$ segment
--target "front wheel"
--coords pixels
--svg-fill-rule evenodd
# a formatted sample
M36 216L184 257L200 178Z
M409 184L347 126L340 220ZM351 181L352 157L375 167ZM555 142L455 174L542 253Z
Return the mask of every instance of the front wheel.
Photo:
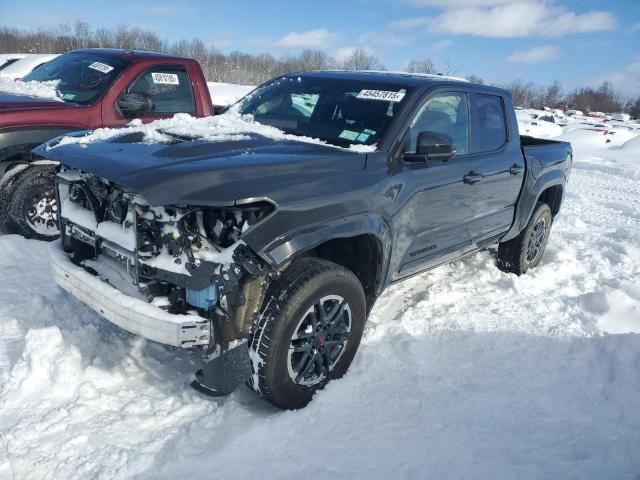
M16 228L16 232L28 238L51 241L59 237L58 218L58 208L56 199L54 179L56 170L54 166L48 165L31 165L14 176L8 188L8 213Z
M295 409L303 407L310 402L314 393L325 386L329 381L343 376L354 358L362 336L366 317L366 305L364 292L361 283L352 272L341 266L328 261L314 258L305 258L296 261L277 279L269 287L261 313L258 327L252 336L250 347L252 352L253 374L250 384L263 398L282 409Z
M518 236L511 240L499 244L497 263L499 268L504 271L510 273L514 273L518 275L524 274L530 268L535 268L540 262L544 253L548 241L553 218L550 207L545 203L539 201L526 227Z

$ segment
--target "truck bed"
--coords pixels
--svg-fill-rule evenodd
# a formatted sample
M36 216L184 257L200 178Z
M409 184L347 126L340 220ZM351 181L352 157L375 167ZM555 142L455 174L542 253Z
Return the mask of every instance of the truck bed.
M564 169L570 169L570 160L572 152L570 143L563 141L537 138L526 136L520 136L521 148L527 164L528 168L535 168L536 165L544 169L559 166ZM569 164L565 165L568 159Z

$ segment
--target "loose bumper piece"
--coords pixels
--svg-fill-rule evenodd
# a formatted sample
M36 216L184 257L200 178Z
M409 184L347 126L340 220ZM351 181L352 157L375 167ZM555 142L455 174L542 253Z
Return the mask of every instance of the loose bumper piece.
M171 314L164 310L139 299L128 296L73 263L64 252L60 242L56 241L49 245L50 264L55 281L63 288L108 320L123 329L146 338L163 344L185 348L208 345L210 341L210 321L195 315L181 315Z

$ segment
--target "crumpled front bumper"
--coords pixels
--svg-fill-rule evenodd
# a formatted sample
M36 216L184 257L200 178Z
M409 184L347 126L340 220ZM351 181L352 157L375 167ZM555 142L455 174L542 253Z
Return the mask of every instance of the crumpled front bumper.
M111 322L123 329L146 338L163 344L185 348L208 345L210 341L210 323L207 319L194 315L171 314L164 310L142 300L128 296L72 262L62 249L61 241L54 241L48 247L51 268L55 281L64 289Z

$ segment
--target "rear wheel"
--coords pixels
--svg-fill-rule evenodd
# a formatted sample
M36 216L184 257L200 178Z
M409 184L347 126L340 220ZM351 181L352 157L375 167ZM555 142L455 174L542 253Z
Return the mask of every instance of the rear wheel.
M544 253L548 241L553 218L550 207L545 203L539 202L536 207L526 228L514 239L499 244L498 253L498 267L502 270L509 273L514 273L518 275L524 274L530 268L535 268L540 262Z
M269 287L257 330L253 334L250 346L253 362L253 375L250 384L262 397L280 408L291 409L302 408L310 402L314 393L325 386L329 381L343 376L353 360L362 336L366 315L365 296L360 282L352 272L339 265L321 259L305 258L295 262Z
M58 218L58 209L55 191L54 179L56 170L54 166L48 165L33 165L15 175L10 188L9 209L9 216L17 228L17 232L25 237L48 241L54 240L59 237Z

